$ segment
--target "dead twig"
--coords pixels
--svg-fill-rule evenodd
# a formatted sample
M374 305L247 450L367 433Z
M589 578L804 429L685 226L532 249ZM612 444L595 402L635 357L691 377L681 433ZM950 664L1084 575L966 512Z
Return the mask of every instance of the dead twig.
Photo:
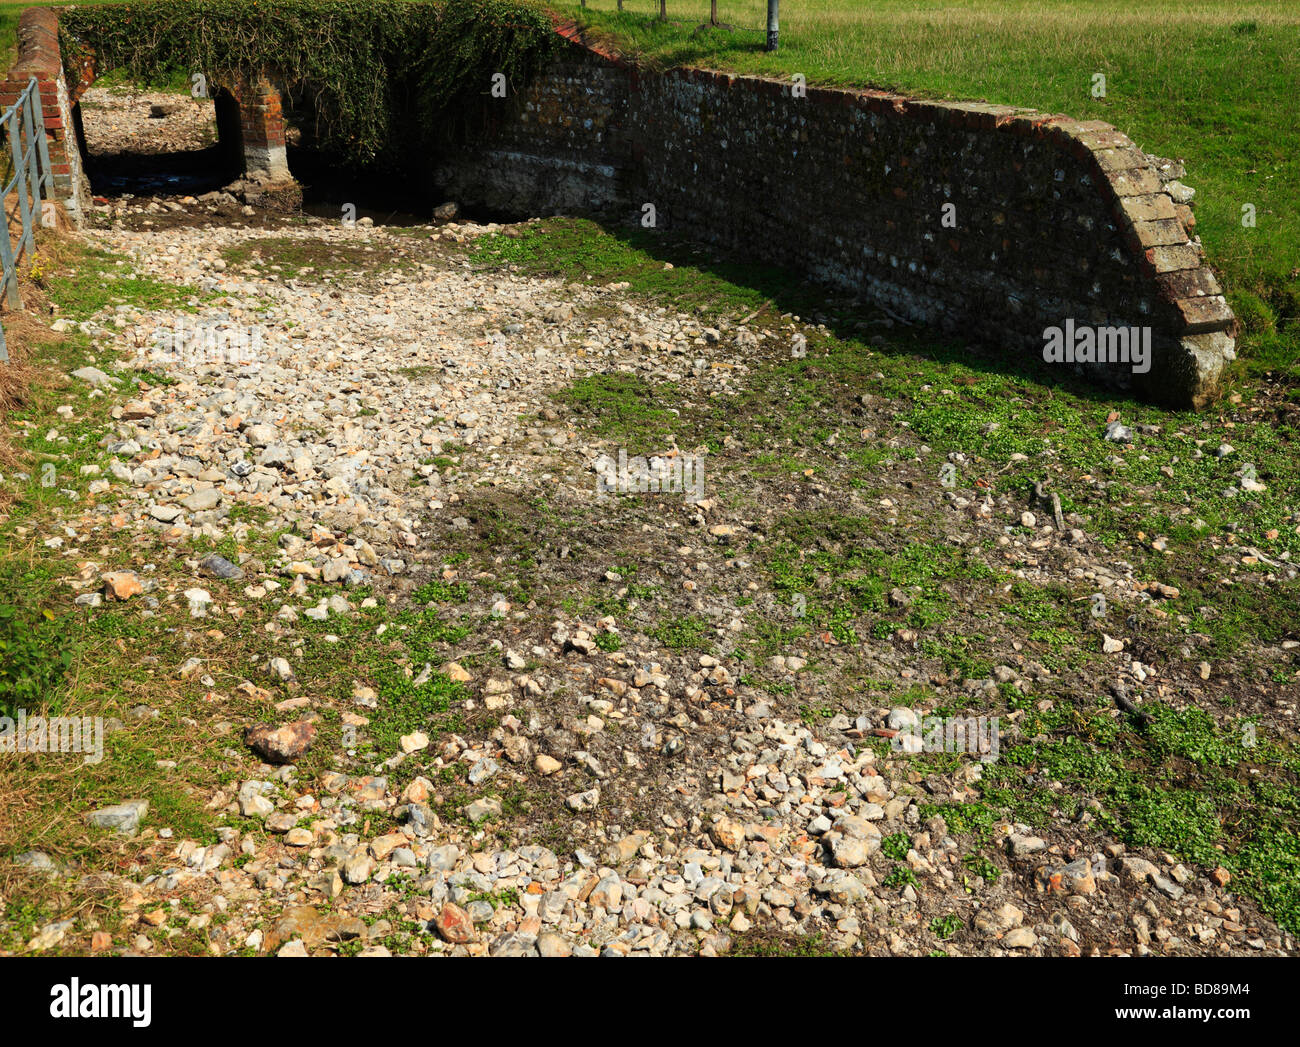
M1145 724L1150 724L1154 722L1154 718L1135 704L1128 698L1125 686L1121 680L1110 686L1110 691L1117 705L1124 711L1138 718Z
M1058 532L1064 533L1065 527L1059 496L1055 492L1047 493L1044 488L1048 480L1035 482L1034 491L1036 496L1043 504L1050 504Z

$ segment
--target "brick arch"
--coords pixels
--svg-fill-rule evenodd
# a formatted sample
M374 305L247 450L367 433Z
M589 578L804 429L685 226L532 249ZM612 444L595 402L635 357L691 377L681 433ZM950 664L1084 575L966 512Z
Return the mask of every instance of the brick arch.
M21 14L18 32L18 60L0 86L0 103L11 105L34 75L39 83L53 176L53 198L62 202L76 221L88 192L83 165L85 141L81 126L80 97L108 69L99 67L95 53L85 48L76 60L77 82L68 85L59 43L57 11L46 8L28 8ZM294 186L287 159L281 86L268 75L251 80L231 74L209 74L208 89L216 110L219 144L247 179L274 189Z

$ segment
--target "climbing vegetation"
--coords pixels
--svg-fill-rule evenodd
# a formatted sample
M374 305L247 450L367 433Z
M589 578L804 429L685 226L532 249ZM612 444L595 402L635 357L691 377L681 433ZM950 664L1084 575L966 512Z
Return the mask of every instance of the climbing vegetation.
M150 0L146 2L68 8L60 11L61 45L68 76L74 83L88 60L98 75L117 69L144 84L194 82L197 73L213 88L265 76L288 89L288 101L318 145L355 165L396 158L453 138L478 111L476 102L490 97L493 79L499 73L514 88L525 82L557 45L546 10L530 0L274 0Z

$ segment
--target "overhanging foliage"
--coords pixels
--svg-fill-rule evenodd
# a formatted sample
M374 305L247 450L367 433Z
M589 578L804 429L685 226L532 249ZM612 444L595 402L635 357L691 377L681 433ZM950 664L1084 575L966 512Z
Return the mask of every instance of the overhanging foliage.
M488 92L491 75L502 72L513 83L527 78L556 46L549 19L541 7L527 0L442 0L428 3L384 0L152 0L148 2L67 8L60 11L61 45L69 77L76 80L80 58L90 51L98 73L120 69L141 83L155 83L202 73L217 84L235 77L256 78L269 73L309 103L317 143L357 164L452 133L467 102Z

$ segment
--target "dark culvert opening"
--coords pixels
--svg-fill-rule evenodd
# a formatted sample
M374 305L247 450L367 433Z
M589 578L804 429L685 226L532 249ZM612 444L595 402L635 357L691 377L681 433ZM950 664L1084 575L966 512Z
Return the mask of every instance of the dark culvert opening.
M355 209L355 219L369 218L382 225L428 225L436 208L455 199L437 186L431 172L437 168L437 152L454 146L412 146L410 142L371 163L359 165L320 143L315 134L316 120L309 91L293 90L285 94L286 152L290 170L302 188L304 212L329 221L342 218L347 204ZM509 223L524 220L532 215L504 212L458 203L458 217L482 223L492 222Z
M225 88L213 88L211 97L197 98L183 92L152 90L108 77L88 88L73 112L91 193L102 199L197 197L226 188L243 177L244 162L240 110L235 98ZM432 183L428 158L394 163L391 159L361 167L346 162L336 152L321 146L314 136L315 119L309 92L297 90L284 93L286 154L290 172L302 188L303 212L327 220L342 219L347 212L383 225L420 225L430 223L435 208L451 200ZM515 222L530 216L462 205L457 217L480 222Z
M215 99L195 98L185 94L147 91L121 83L101 83L87 89L76 106L74 117L85 169L94 196L107 198L200 195L220 188L240 174L239 115L234 99L220 91Z
M464 204L431 185L426 178L386 166L348 167L332 152L315 148L304 140L301 144L286 146L290 171L302 186L304 212L326 220L342 219L347 204L355 209L354 219L368 218L381 225L425 225L430 223L435 208L447 202L458 203L457 217L481 223L513 223L533 216Z

